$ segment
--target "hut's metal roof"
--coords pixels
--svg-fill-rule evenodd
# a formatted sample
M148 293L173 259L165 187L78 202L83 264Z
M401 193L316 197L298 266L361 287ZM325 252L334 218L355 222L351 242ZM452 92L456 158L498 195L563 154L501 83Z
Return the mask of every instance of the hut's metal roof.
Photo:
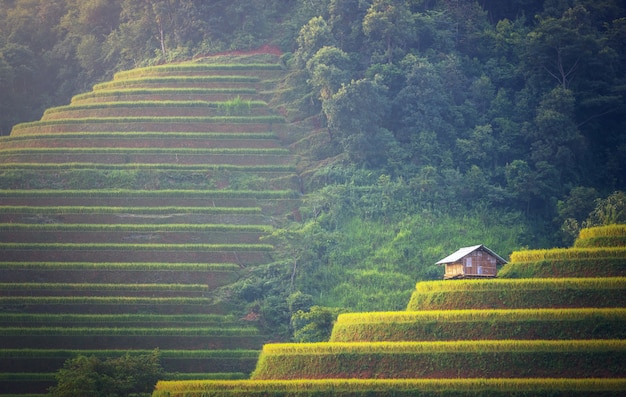
M439 261L435 264L441 265L456 262L473 252L479 249L481 249L487 252L496 258L496 260L502 264L506 264L508 262L488 248L481 244L478 245L466 247L461 248L455 252Z

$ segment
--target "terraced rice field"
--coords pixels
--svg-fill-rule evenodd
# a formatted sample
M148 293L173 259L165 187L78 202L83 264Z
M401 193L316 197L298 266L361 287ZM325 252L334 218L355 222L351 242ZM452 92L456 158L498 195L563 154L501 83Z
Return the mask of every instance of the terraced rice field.
M597 236L608 236L618 242L626 233L622 226L618 231L605 229L581 232L580 240L594 238L600 248L515 252L510 263L501 270L508 275L508 265L528 274L538 270L538 277L514 279L432 281L418 283L405 312L349 313L338 316L329 343L265 344L250 380L165 380L158 383L152 396L260 396L269 395L292 396L486 396L616 396L626 394L626 277L588 277L589 270L574 266L579 272L570 272L568 278L548 277L546 272L524 262L531 258L551 258L558 268L566 268L569 263L588 258L624 263L622 244L611 246Z
M43 393L54 381L53 375L67 358L82 354L104 357L127 353L140 354L159 347L169 379L241 379L251 373L266 338L255 323L241 319L246 313L235 312L222 291L257 265L270 261L273 247L261 241L277 222L299 204L294 157L278 138L286 123L267 106L265 89L273 85L282 72L278 63L258 63L246 58L242 63L220 64L209 58L191 63L151 67L118 73L112 81L96 85L92 92L77 95L69 105L48 109L40 120L14 126L11 136L0 139L0 339L0 394Z

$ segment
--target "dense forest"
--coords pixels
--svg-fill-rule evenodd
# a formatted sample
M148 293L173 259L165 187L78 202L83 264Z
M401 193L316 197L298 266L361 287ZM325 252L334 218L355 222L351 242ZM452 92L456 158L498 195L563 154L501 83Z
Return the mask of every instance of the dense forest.
M277 229L271 238L283 255L240 284L236 294L247 305L257 305L270 327L286 327L291 313L317 305L355 310L396 309L405 304L416 280L440 278L441 269L431 264L460 246L483 243L505 255L522 247L569 245L583 222L607 223L624 220L624 195L616 192L626 188L626 6L620 0L258 0L0 0L0 135L8 135L14 123L38 119L45 108L68 103L72 95L89 90L94 83L111 78L115 71L270 44L281 48L286 75L275 103L293 121L315 126L309 137L310 166L303 170L303 207L294 222Z

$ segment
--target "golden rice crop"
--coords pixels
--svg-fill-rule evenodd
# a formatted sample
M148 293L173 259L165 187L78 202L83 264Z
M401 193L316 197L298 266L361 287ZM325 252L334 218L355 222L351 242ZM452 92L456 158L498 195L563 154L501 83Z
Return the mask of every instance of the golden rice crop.
M597 237L622 237L626 236L626 224L612 224L614 225L600 226L582 229L579 233L578 239L585 239Z
M626 258L626 247L601 247L599 248L561 248L538 250L534 250L516 251L511 254L510 263L521 262L531 262L545 260L554 260L556 259L565 261L570 260L594 258L609 258L613 257Z
M228 70L254 70L258 71L267 70L282 70L281 64L269 63L257 63L243 64L239 63L219 64L211 64L183 63L185 64L169 65L162 65L137 68L126 71L117 72L114 76L114 80L120 80L138 76L149 75L153 73L174 72L186 73L187 72L206 72Z
M290 190L222 190L180 190L176 189L166 190L143 190L121 189L68 190L48 189L26 189L22 190L14 189L0 189L0 197L100 197L104 198L113 197L168 197L191 198L249 198L266 199L295 198L295 193Z
M241 214L261 214L261 207L255 207L174 207L170 206L166 207L124 207L102 206L0 206L0 213L17 214L28 214L30 213L43 214L125 214L129 213L136 214L167 214L171 213L180 214L228 214L232 213Z
M336 342L267 344L263 346L262 355L337 354L388 354L409 353L416 354L449 353L522 352L547 352L560 351L577 352L626 351L626 340L496 340L481 341L472 341L415 342Z
M237 264L221 263L214 264L208 263L145 263L140 262L134 263L89 262L0 262L0 270L42 270L46 271L53 270L105 270L128 271L170 271L174 270L179 271L199 271L222 272L232 272L241 269Z
M174 393L170 397L182 395L187 392L197 391L199 396L202 391L229 391L238 392L243 396L248 392L277 392L296 393L300 391L305 395L313 391L328 392L330 396L334 392L347 391L380 392L408 390L413 393L420 391L460 391L464 392L479 391L534 391L538 392L547 391L626 391L626 379L555 379L551 378L535 379L482 379L356 379L280 380L226 381L159 381L156 386L154 396L159 396L161 391Z
M255 88L247 87L235 87L213 88L197 88L183 87L181 88L123 88L111 90L107 90L93 91L80 94L74 96L71 101L73 103L88 99L108 96L115 97L138 95L201 95L222 94L244 94L251 95L257 92Z
M591 308L577 308L575 309L547 309L475 310L443 310L421 311L380 312L358 313L350 313L340 314L337 319L336 324L380 323L423 322L441 321L452 322L497 321L546 321L550 320L555 321L570 320L591 319L600 317L626 320L626 308L607 308L603 309Z
M198 100L192 101L174 101L170 100L154 101L147 101L126 101L104 102L80 104L81 105L74 104L49 108L44 112L44 116L55 113L67 111L80 110L100 109L103 108L130 108L175 107L187 108L188 107L201 107L218 108L219 106L228 101L202 101ZM256 107L264 107L268 105L265 101L257 100L246 101L246 105L253 108Z
M0 223L0 231L48 231L52 232L56 231L79 232L140 232L191 232L195 231L206 232L256 232L261 233L270 231L271 227L263 225L211 224L109 224L70 224L72 223L40 224Z
M220 75L208 75L206 76L173 76L139 77L121 79L109 81L97 84L93 86L92 90L97 91L115 88L125 87L140 84L155 84L166 83L170 84L191 83L255 83L261 80L257 76L235 75L228 75L224 76Z
M503 290L507 291L514 290L543 290L566 289L608 289L613 290L626 288L626 277L609 277L605 278L568 278L504 279L476 280L434 281L418 282L416 285L416 292L423 293L453 291L476 291Z
M86 291L90 290L111 291L119 290L122 291L207 291L209 287L205 284L116 284L94 283L0 283L0 290L63 290Z

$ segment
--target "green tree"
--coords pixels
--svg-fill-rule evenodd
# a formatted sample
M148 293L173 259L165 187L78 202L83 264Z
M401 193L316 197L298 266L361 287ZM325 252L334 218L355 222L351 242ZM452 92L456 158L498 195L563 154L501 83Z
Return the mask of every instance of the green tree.
M406 1L400 0L374 0L363 19L363 31L373 44L379 42L383 44L382 49L384 58L390 63L394 60L395 50L408 45L415 36L415 21Z
M335 44L335 40L326 21L321 17L313 17L307 24L302 27L296 40L298 47L294 55L298 66L304 68L310 58L318 52L323 46L332 46Z
M375 82L365 79L361 79L344 86L328 100L323 103L323 110L328 122L328 127L339 140L348 157L356 164L370 166L381 165L386 162L387 151L395 144L390 132L383 127L383 122L389 108L389 102L385 94L385 87L379 85Z
M313 306L307 311L300 310L291 316L291 325L293 329L293 340L300 343L323 342L329 340L332 330L333 325L337 317L342 311L341 309L317 306Z
M560 18L550 17L539 18L537 27L528 34L526 52L526 58L529 63L527 69L533 70L538 75L547 75L563 89L569 89L573 81L579 73L584 64L589 62L598 51L598 43L589 23L589 13L583 6L579 5L575 7L567 9Z
M57 385L50 389L50 395L54 397L77 397L82 396L105 397L127 396L133 394L137 395L143 393L147 395L153 390L155 384L164 374L160 364L160 353L157 349L149 354L135 355L126 354L120 357L101 360L93 356L89 357L81 355L75 358L68 359L56 375Z
M350 78L353 67L350 57L344 52L338 48L325 46L318 51L307 61L306 66L310 77L308 82L319 94L320 99L327 100L331 98L338 90L342 85L350 82Z

